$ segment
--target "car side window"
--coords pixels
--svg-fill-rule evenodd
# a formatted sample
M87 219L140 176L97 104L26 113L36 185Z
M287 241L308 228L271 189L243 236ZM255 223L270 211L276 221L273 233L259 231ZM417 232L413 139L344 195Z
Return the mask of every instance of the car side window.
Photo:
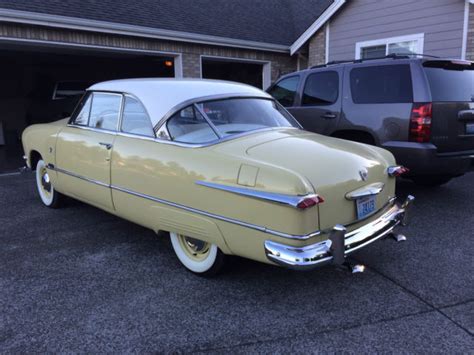
M198 144L211 142L219 138L203 116L192 106L186 108L181 110L172 116L167 122L167 127L170 137L173 141L194 144Z
M275 84L269 91L269 94L275 98L282 106L287 107L292 106L294 102L295 95L299 84L300 78L299 76L291 76L293 77L283 79Z
M150 137L154 137L154 131L149 117L145 109L141 103L136 99L129 96L125 96L124 107L122 117L122 124L121 128L122 132L140 135Z
M302 106L308 106L331 105L337 101L339 94L339 74L335 71L324 71L310 74L306 80L303 93L302 102Z
M107 130L116 130L121 106L122 95L117 94L101 93L94 93L92 96L92 103L90 113L89 123L89 127Z
M72 122L73 124L83 126L87 126L88 124L90 113L92 99L92 95L90 94L89 94L82 99L77 109L78 113L77 114L74 118Z
M413 102L413 91L410 67L407 63L406 64L370 66L352 69L350 73L350 83L352 99L355 104L371 104L404 103L409 103Z

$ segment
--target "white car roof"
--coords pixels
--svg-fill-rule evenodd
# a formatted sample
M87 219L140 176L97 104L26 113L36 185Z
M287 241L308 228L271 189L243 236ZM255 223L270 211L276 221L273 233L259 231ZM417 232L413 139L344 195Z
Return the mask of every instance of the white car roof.
M116 92L127 93L137 97L145 106L150 116L153 126L154 126L174 107L186 101L193 100L208 96L224 95L240 95L270 98L271 96L261 90L249 85L233 82L213 80L195 79L153 78L147 79L130 79L116 80L98 83L90 87L88 90Z

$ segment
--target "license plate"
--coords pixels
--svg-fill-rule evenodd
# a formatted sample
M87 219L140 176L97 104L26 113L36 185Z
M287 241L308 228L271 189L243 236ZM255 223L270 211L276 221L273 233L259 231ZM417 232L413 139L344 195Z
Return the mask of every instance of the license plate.
M474 123L466 123L466 134L474 134Z
M375 211L376 207L376 196L368 196L356 200L357 213L357 217L358 219L362 219L366 217Z

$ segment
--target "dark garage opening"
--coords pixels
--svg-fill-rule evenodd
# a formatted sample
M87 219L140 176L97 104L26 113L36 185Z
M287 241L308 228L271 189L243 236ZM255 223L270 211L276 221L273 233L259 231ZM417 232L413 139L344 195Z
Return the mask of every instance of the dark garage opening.
M0 94L0 172L14 171L23 165L22 156L21 133L27 126L36 123L50 122L69 116L86 88L96 82L115 79L141 77L174 77L174 58L131 53L77 50L67 50L60 48L53 48L40 47L26 49L11 46L3 49L0 58L0 75L1 79Z
M202 77L209 79L216 79L240 82L254 86L263 89L263 65L254 63L231 61L221 60L210 58L202 58Z

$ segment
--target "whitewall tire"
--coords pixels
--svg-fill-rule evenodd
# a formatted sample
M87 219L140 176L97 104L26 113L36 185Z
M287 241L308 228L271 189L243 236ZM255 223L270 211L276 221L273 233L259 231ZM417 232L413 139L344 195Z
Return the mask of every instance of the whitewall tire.
M170 233L170 237L173 248L179 260L188 270L199 275L206 276L212 276L219 272L224 263L224 255L215 244L208 243L200 240L175 233Z
M49 172L44 161L40 159L37 163L35 172L36 176L36 180L37 190L40 198L44 205L51 208L55 208L59 207L60 202L62 195L55 190L50 179Z

